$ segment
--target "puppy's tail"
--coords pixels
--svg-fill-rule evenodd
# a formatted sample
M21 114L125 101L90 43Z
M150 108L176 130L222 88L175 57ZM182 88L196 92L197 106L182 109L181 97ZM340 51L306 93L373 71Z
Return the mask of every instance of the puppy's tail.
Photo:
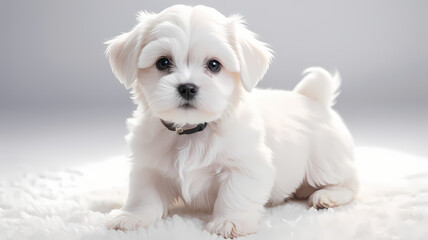
M293 91L297 93L301 94L327 107L331 107L335 104L336 98L340 92L341 77L337 71L332 75L327 71L320 67L312 67L304 70L303 74L304 78L297 84Z

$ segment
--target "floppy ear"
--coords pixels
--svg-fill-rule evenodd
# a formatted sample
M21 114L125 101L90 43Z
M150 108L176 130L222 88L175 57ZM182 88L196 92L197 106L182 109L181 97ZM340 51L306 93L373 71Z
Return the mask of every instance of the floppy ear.
M147 13L141 12L139 15L138 19L140 22L130 32L124 33L104 43L109 45L106 50L106 55L107 55L113 72L116 77L127 89L131 87L135 80L137 75L137 64L138 58L143 46L143 42L146 22L149 15Z
M264 43L256 39L256 35L254 33L247 29L242 18L238 14L229 18L232 22L232 38L235 43L235 48L240 64L240 75L241 81L245 89L250 92L264 76L268 68L272 58L272 50Z

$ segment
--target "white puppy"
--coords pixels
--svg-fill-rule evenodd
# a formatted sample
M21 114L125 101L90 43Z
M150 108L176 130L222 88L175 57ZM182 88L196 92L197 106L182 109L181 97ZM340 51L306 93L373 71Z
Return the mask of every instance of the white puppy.
M293 91L253 89L267 70L272 57L271 50L246 28L240 16L226 17L214 9L203 6L191 7L176 4L158 14L140 13L138 24L129 32L121 35L108 42L107 54L114 74L127 88L132 88L134 100L138 107L129 123L130 133L128 139L132 152L132 170L130 174L129 196L123 209L112 211L108 223L109 228L128 230L144 227L167 215L168 207L179 198L190 208L212 212L212 220L206 225L207 231L227 237L236 237L256 232L267 203L274 205L293 197L309 199L309 205L319 208L328 208L352 202L358 188L353 161L353 142L350 134L338 114L331 109L338 91L340 80L321 68L306 69L304 78Z

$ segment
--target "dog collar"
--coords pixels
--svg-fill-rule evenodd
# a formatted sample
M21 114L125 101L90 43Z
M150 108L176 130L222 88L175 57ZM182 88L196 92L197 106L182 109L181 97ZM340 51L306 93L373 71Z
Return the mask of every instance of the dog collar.
M174 127L174 125L173 123L165 122L165 121L161 119L161 123L169 130L172 131L174 131L178 134L176 135L181 135L185 134L187 135L202 131L206 128L207 124L207 122L201 123L196 126L196 127L188 129L178 128Z

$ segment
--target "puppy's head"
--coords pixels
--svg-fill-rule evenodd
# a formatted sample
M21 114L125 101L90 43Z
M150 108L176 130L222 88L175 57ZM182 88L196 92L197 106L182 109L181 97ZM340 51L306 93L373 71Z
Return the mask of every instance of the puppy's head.
M238 95L243 87L247 91L251 91L267 71L272 56L271 51L265 44L257 40L254 34L247 29L239 16L226 17L214 9L203 6L192 7L179 5L175 5L157 14L140 13L139 22L130 32L121 35L107 42L108 46L106 51L114 74L128 89L132 87L137 102L145 106L158 118L180 124L208 122L221 118L231 105L232 99Z

